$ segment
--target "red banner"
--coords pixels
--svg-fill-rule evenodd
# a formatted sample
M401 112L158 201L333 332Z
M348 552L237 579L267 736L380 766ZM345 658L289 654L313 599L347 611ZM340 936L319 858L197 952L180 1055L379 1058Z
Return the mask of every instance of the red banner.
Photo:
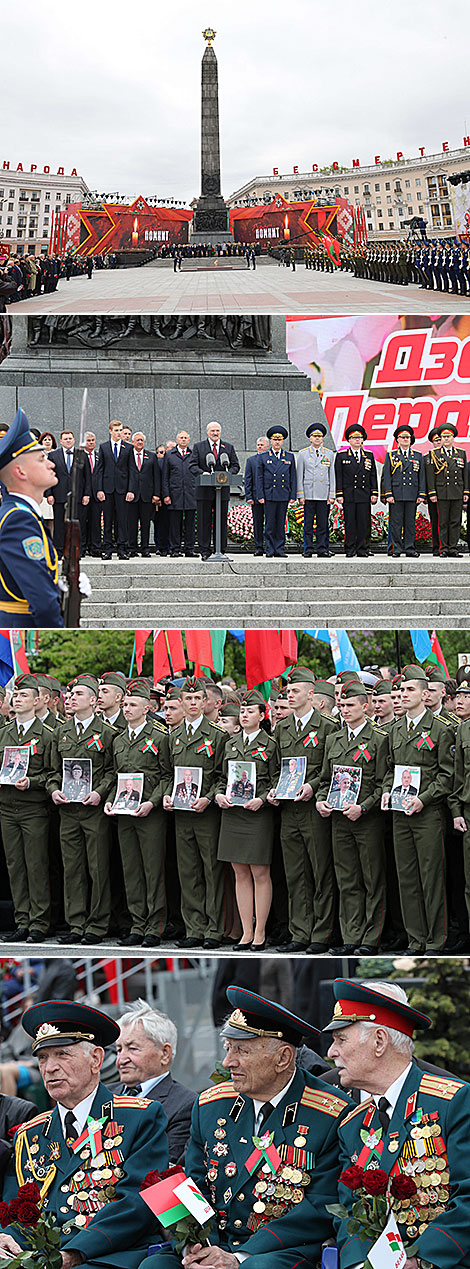
M230 209L230 227L237 242L250 244L257 243L265 247L272 245L277 247L294 246L321 245L324 238L352 240L353 220L353 211L345 199L338 198L336 202L328 206L319 206L313 201L290 203L280 194L276 194L271 204Z
M132 204L102 204L100 208L95 210L80 209L78 214L81 224L80 242L74 251L81 255L114 253L119 251L140 250L187 243L189 223L193 216L193 210L182 208L150 207L140 195Z

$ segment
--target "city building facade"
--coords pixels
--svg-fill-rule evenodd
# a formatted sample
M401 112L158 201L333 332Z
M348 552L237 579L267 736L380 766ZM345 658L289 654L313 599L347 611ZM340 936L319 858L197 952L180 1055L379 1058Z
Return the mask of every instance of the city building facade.
M0 168L0 246L6 247L12 255L48 254L55 213L66 210L69 205L81 201L88 192L88 187L83 177L79 176L74 168L67 175L63 168L56 172L53 167L41 170L35 165L30 165L34 170L13 169L4 162Z

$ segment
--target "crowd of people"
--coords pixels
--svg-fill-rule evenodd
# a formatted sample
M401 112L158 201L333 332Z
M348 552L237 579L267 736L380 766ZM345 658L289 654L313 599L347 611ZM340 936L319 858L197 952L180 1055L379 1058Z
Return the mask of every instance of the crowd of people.
M341 245L336 256L329 254L323 246L305 248L304 255L305 268L331 272L339 268L358 278L404 286L412 284L424 289L431 289L463 296L470 295L470 246L456 239L450 240L427 239L423 241L398 242L359 246Z
M110 934L125 946L154 947L179 935L178 947L216 950L224 941L241 950L261 951L270 945L288 953L373 954L388 948L432 952L469 946L470 880L470 676L467 666L458 671L457 681L447 681L441 666L410 666L397 675L385 667L383 675L343 671L327 682L302 665L291 668L286 688L274 690L269 708L260 692L202 677L166 681L156 686L143 678L128 681L119 669L96 676L79 673L66 687L52 674L21 675L1 704L4 726L0 732L0 824L14 910L14 926L5 937L39 943L49 936L70 943L98 944Z
M183 259L230 258L243 258L247 249L247 244L234 242L201 243L197 242L188 242L190 243L164 244L155 252L159 259L174 259L176 255ZM250 248L258 254L262 253L260 244L250 244Z
M211 1269L233 1269L248 1256L268 1269L318 1265L324 1244L337 1243L343 1264L351 1266L370 1256L386 1224L394 1247L413 1247L423 1264L439 1262L451 1269L462 1263L469 1249L467 1144L470 1086L456 1074L414 1057L414 1037L432 1027L431 1019L410 1004L405 989L398 982L336 978L332 984L331 1020L322 1028L245 985L227 985L220 1038L224 1053L210 1087L197 1095L172 1077L171 1067L178 1037L170 1017L138 1000L116 1021L106 1012L75 1001L37 1000L23 1014L21 1027L29 1062L35 1063L49 1104L38 1115L30 1102L0 1093L0 1171L3 1191L0 1251L10 1258L35 1245L35 1226L43 1213L54 1217L59 1230L62 1269L114 1267L132 1269L178 1269L181 1235L185 1240L183 1264ZM120 1084L109 1078L108 1055L114 1048ZM326 1041L330 1070L316 1050ZM192 1213L191 1225L177 1223Z
M49 294L55 292L61 278L69 281L71 277L87 277L91 279L94 268L103 269L119 267L119 257L115 254L110 253L105 255L90 256L60 256L56 254L42 254L38 256L32 254L16 255L0 258L0 313L5 312L7 304L13 304L36 296Z

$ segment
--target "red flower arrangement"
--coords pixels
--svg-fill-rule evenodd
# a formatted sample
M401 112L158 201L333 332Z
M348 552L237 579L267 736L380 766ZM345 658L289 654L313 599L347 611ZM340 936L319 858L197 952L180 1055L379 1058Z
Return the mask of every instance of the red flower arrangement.
M19 1188L16 1196L8 1203L0 1202L0 1224L2 1228L12 1225L21 1226L21 1239L27 1244L20 1254L8 1259L9 1269L61 1269L62 1263L60 1231L53 1213L46 1215L41 1211L41 1192L36 1182L28 1182Z
M380 1169L366 1169L364 1173L363 1182L363 1186L366 1192L373 1196L386 1194L389 1182L389 1177L385 1170Z
M370 1242L372 1246L384 1231L392 1211L392 1199L412 1198L417 1189L413 1178L404 1174L399 1174L391 1178L383 1169L370 1167L365 1169L353 1163L340 1174L339 1182L354 1194L351 1209L342 1203L327 1205L327 1210L337 1218L347 1221L347 1232L362 1242ZM408 1260L415 1254L415 1244L408 1244L403 1240ZM372 1269L367 1257L361 1257L364 1261L364 1269Z

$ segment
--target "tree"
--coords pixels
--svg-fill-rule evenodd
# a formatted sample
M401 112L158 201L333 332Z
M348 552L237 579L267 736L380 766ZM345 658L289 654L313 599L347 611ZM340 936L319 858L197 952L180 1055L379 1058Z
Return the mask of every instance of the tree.
M428 1031L419 1031L419 1037L415 1042L415 1055L455 1073L457 1077L467 1079L470 1073L470 975L468 963L461 959L447 957L416 960L414 973L420 981L409 990L409 1002L411 1006L430 1017L432 1026Z

